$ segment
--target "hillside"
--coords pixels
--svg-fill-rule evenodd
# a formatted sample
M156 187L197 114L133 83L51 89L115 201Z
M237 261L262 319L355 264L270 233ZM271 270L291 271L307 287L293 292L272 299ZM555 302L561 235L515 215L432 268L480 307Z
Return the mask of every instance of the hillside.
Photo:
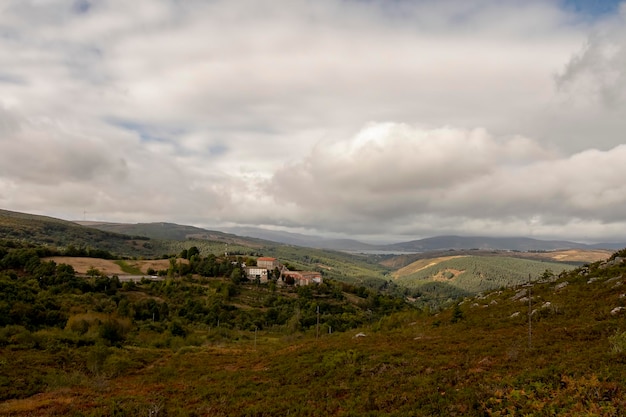
M592 244L561 240L545 240L522 237L455 236L438 236L390 244L377 244L365 243L351 239L333 239L316 236L280 231L269 230L253 227L233 227L222 229L232 233L292 245L351 252L388 254L393 253L419 253L452 250L465 250L534 251L550 251L568 249L581 249L586 250L603 249L612 251L626 247L626 242L611 242Z
M393 273L396 284L412 289L413 295L419 298L420 302L434 306L446 299L455 299L461 296L473 295L490 290L518 285L528 281L530 277L534 279L541 277L547 280L560 273L575 268L572 264L505 257L459 255L430 259L421 259Z
M598 262L565 273L555 281L503 290L468 299L435 315L413 309L369 317L366 309L356 328L342 332L316 331L315 304L327 300L323 311L332 310L332 300L322 293L274 294L280 302L272 305L272 291L260 292L251 287L234 294L221 280L172 282L165 285L142 284L136 288L95 288L75 295L35 290L37 284L21 273L16 277L1 271L3 305L19 312L25 296L36 306L43 303L73 306L58 310L71 315L65 324L52 314L41 316L46 323L34 326L28 322L0 326L0 414L13 417L65 415L98 416L148 415L346 416L363 415L416 416L492 416L515 415L556 416L618 416L626 414L626 334L624 330L626 267L622 251L607 262ZM242 323L235 326L216 326L221 313L228 321L229 305L240 310ZM283 325L271 326L255 322L254 312L264 312L264 320L286 320ZM2 314L3 319L29 316ZM283 317L283 307L296 306ZM222 301L215 311L211 299ZM369 309L381 301L370 300ZM532 327L529 334L529 307Z
M47 247L57 255L104 257L127 258L170 258L192 247L198 248L202 256L220 256L226 253L233 256L273 256L297 269L318 271L330 278L349 283L400 294L402 290L390 285L386 276L390 269L377 264L376 259L339 252L283 245L272 242L248 238L168 223L158 223L131 225L125 224L110 224L97 226L108 230L102 230L48 217L5 211L0 211L0 239L17 240ZM160 239L164 237L177 239Z
M147 238L139 236L132 236L116 233L103 231L83 226L71 222L49 217L9 211L0 209L0 239L8 239L66 249L70 246L77 249L93 249L112 253L116 255L139 256L153 256L158 253L162 253L162 247L156 242L152 242Z
M437 258L444 258L452 256L479 256L502 257L510 257L543 261L563 262L567 263L580 265L600 261L605 259L612 255L613 251L601 249L575 249L544 251L534 251L524 252L520 251L486 250L475 250L454 250L436 251L424 253L415 253L399 255L392 255L382 256L380 260L380 264L388 268L395 269L400 269L420 260L425 260Z
M4 225L0 237L17 238L23 241L60 248L58 255L87 256L100 256L134 258L169 258L195 246L202 256L229 254L235 256L273 256L293 269L313 270L335 280L397 295L406 294L418 298L419 302L434 306L487 289L510 284L503 276L516 276L510 283L515 283L529 274L538 274L551 267L557 273L562 269L547 265L534 266L531 262L517 264L518 270L508 273L506 269L491 266L482 268L486 271L494 271L487 279L479 274L460 274L453 269L444 273L454 275L453 279L445 279L444 275L438 276L434 272L432 281L420 276L406 278L402 272L395 272L396 279L392 280L392 271L406 266L409 262L434 256L430 254L416 254L393 257L382 255L364 255L278 244L271 242L169 223L129 224L92 224L88 227L52 218L4 211L0 217L0 224ZM547 253L541 252L519 252L473 251L445 251L441 256L470 254L475 255L531 257L538 260L547 257L582 260L586 255L602 256L602 252L577 252L578 259L572 252ZM505 259L501 261L492 260L491 263L509 262ZM106 230L93 229L94 225Z
M387 245L387 250L391 251L393 250L407 252L423 252L447 250L465 250L469 249L494 250L535 251L547 251L578 248L576 249L619 249L625 247L626 243L606 243L591 245L576 242L566 241L543 240L521 237L507 237L503 238L493 237L471 236L437 236L418 240Z
M254 227L231 227L221 229L241 236L245 236L292 245L323 249L327 249L343 251L369 251L378 249L377 245L372 245L351 239L331 239L296 233L263 229Z
M144 236L154 239L184 241L189 239L196 240L206 240L223 243L221 245L230 244L244 246L252 248L258 248L271 242L262 242L257 239L240 237L236 235L189 226L163 222L155 223L140 223L134 224L85 221L76 221L76 223L103 231L111 232L128 235L135 235Z

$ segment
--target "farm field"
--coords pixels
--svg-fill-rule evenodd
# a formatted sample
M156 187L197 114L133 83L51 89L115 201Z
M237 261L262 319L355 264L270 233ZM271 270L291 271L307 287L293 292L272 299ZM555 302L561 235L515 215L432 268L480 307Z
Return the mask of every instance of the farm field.
M86 257L53 256L42 259L45 261L53 261L60 265L61 263L71 265L78 274L86 274L88 270L94 268L107 275L122 275L126 274L120 265L114 260ZM130 267L139 269L142 273L146 274L149 268L156 270L167 270L169 265L169 259L163 259L159 260L133 260L125 261ZM187 260L182 260L186 262Z

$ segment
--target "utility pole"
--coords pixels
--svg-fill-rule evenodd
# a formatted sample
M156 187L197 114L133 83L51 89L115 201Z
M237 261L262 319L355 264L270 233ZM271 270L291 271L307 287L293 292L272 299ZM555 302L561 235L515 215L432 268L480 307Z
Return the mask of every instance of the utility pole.
M316 338L319 338L319 329L320 319L320 315L319 304L317 307L317 317L316 334Z
M254 341L254 350L256 350L257 342L257 332L258 328L259 327L255 326Z
M528 290L528 300L529 298L528 305L528 348L531 349L532 347L532 291L531 276L529 273Z

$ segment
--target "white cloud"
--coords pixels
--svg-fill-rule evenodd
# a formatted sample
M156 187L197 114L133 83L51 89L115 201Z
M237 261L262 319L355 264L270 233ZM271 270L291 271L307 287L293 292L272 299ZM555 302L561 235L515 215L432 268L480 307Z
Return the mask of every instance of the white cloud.
M619 146L607 151L587 151L572 155L558 155L528 138L495 138L483 129L468 131L453 129L426 130L422 128L388 123L369 126L341 146L317 147L311 155L298 163L287 165L276 173L268 188L274 197L276 206L287 205L298 207L293 223L323 224L325 216L332 212L333 220L326 220L330 226L327 231L344 228L344 232L351 232L355 222L364 233L382 232L391 223L402 221L408 230L418 230L437 218L439 223L462 224L505 224L509 223L534 224L536 231L584 219L595 222L613 223L626 221L622 209L626 203L626 188L621 180L626 173L626 146Z
M618 177L626 119L622 116L626 97L624 13L587 20L559 7L560 1L418 1L406 2L333 0L137 1L66 2L61 0L32 1L12 0L0 5L0 206L27 211L51 209L53 214L74 217L84 209L100 218L124 221L164 220L207 225L242 223L302 227L327 232L396 235L455 230L558 234L558 225L570 225L587 235L623 221L618 209L623 202Z

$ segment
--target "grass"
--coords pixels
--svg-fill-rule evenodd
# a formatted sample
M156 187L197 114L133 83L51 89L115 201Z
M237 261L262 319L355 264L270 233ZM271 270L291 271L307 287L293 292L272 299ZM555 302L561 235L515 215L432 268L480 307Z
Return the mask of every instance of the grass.
M140 275L144 274L139 267L135 265L131 265L127 262L123 260L115 260L114 263L118 265L119 265L123 272L128 274L135 275Z

